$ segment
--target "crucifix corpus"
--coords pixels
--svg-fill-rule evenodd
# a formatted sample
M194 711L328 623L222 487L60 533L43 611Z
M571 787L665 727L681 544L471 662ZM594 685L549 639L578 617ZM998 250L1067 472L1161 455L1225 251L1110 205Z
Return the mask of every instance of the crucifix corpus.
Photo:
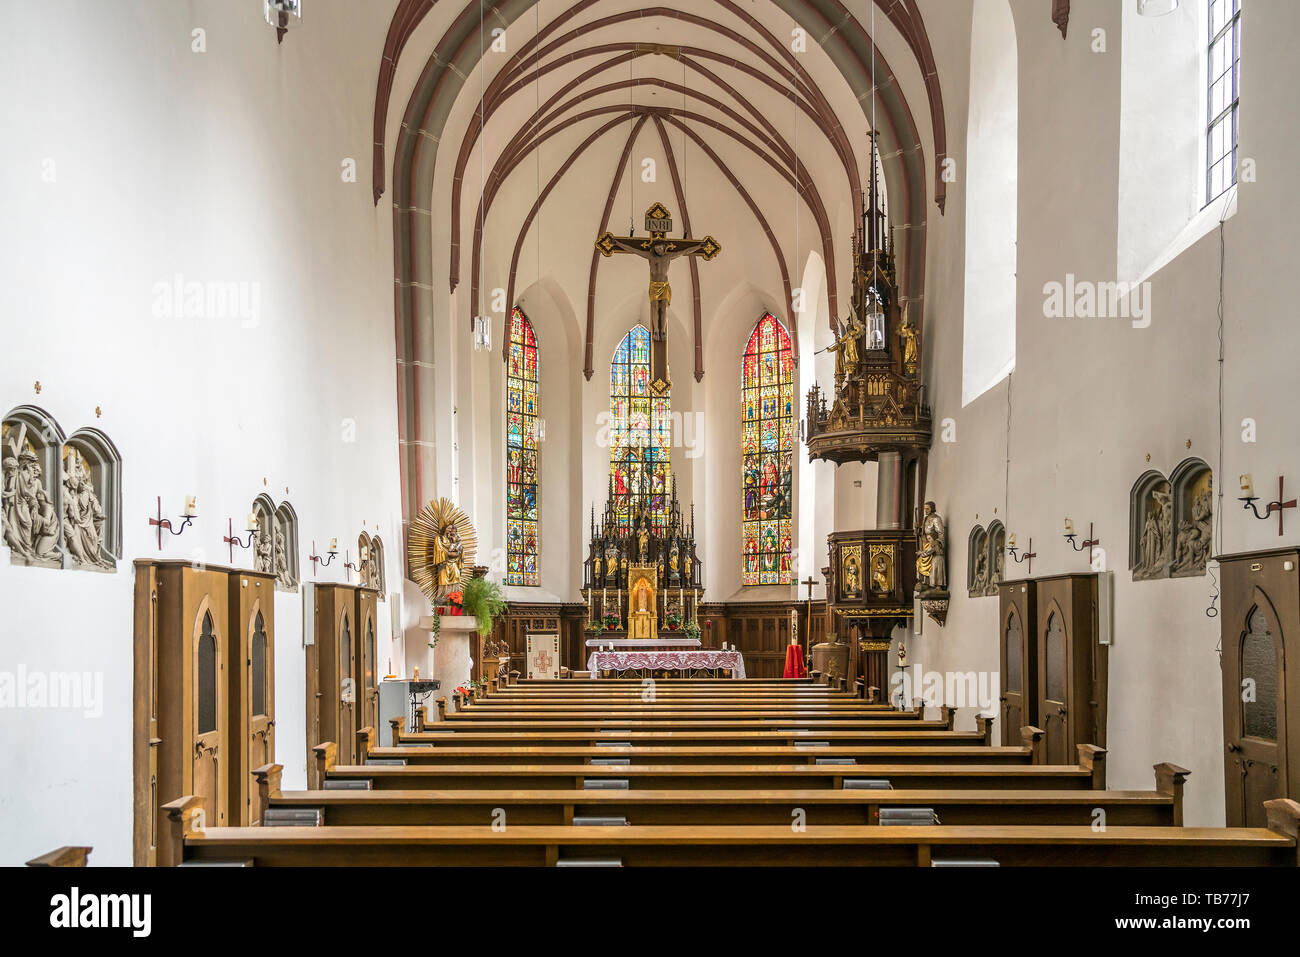
M645 213L646 237L618 237L607 231L595 241L596 247L605 258L617 253L633 254L648 260L650 273L649 294L652 339L651 354L651 387L655 394L662 395L670 388L667 370L666 313L671 301L671 290L668 278L669 264L680 256L699 256L708 262L719 254L721 246L712 236L706 236L702 239L671 238L667 235L672 229L671 213L662 203L656 202Z

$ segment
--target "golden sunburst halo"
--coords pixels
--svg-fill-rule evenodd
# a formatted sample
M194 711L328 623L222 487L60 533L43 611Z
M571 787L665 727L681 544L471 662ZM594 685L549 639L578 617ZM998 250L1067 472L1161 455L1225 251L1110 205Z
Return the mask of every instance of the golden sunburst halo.
M464 511L450 499L443 497L429 502L410 524L408 539L408 564L411 578L431 601L436 603L445 598L447 593L459 589L459 584L447 587L439 586L436 576L436 563L434 557L439 540L450 526L454 526L460 538L462 549L461 569L465 579L474 566L477 544L477 535L473 525Z

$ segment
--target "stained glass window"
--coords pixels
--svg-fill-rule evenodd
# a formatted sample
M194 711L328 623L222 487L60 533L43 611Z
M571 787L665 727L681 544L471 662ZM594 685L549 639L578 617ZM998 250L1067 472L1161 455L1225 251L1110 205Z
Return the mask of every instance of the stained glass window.
M506 394L507 420L507 557L506 584L535 586L539 584L537 566L538 545L537 522L538 466L538 351L533 328L525 314L516 306L512 311Z
M610 415L611 496L618 534L628 534L643 510L653 531L662 535L667 524L672 482L669 456L671 441L671 415L670 390L662 396L653 395L650 388L651 336L647 328L637 324L621 341L611 361Z
M743 498L743 546L742 585L785 584L792 582L792 457L794 445L793 388L793 358L790 337L783 325L771 314L766 314L757 322L742 359L741 436Z

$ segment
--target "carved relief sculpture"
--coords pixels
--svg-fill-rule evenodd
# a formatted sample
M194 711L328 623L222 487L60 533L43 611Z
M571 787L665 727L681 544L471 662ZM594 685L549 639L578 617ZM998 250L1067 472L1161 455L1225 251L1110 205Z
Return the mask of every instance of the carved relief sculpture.
M1172 495L1169 482L1161 482L1154 487L1146 497L1139 542L1138 560L1133 570L1133 580L1142 580L1166 576L1169 569L1172 532Z
M3 491L0 495L0 506L3 510L4 541L12 549L14 561L23 564L39 564L59 567L62 563L62 551L59 546L60 528L59 517L54 505L52 491L47 486L36 450L28 437L26 424L22 422L5 426L2 444Z
M1212 475L1207 469L1189 490L1188 515L1180 521L1177 533L1175 559L1171 574L1179 576L1204 575L1212 547L1213 534L1212 525L1213 498Z
M65 446L63 461L64 473L63 487L64 541L68 556L75 565L103 569L115 568L115 563L104 547L104 528L106 513L94 489L91 472L79 449Z

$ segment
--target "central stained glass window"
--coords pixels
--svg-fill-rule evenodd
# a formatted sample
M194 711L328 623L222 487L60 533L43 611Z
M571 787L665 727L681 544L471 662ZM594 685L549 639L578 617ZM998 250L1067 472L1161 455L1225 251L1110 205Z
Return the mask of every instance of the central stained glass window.
M743 497L742 585L785 584L792 582L792 457L794 444L793 387L793 358L789 333L772 314L765 314L757 323L748 342L742 361L741 416L742 493Z
M651 336L646 326L638 325L630 330L616 349L611 362L610 427L611 496L618 535L629 534L643 509L653 533L663 534L667 525L672 481L669 455L671 442L671 390L660 396L653 395L650 388Z

